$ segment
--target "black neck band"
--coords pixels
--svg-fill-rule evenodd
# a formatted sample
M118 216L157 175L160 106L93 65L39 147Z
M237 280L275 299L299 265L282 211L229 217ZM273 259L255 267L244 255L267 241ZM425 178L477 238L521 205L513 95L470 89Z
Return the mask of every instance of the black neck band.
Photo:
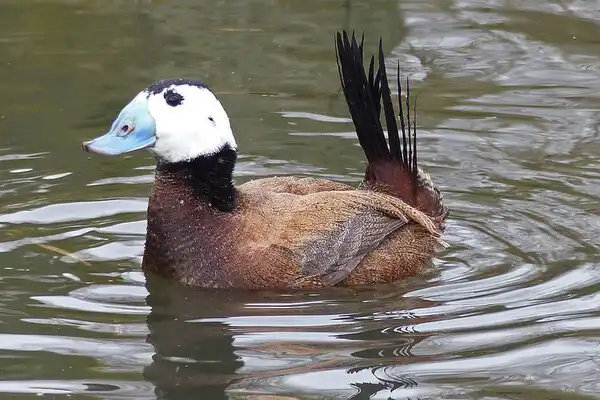
M233 172L237 156L236 151L229 146L226 146L213 155L199 157L190 161L186 161L173 163L165 163L159 162L157 166L157 172L163 173L176 179L180 179L195 190L200 197L204 199L212 206L216 208L220 211L227 212L232 211L236 204L236 192L233 183Z

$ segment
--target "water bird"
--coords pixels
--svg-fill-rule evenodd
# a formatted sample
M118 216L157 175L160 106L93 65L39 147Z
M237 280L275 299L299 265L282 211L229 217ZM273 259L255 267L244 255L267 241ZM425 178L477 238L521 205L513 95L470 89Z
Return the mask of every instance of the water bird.
M364 285L397 281L419 273L428 265L441 245L448 209L438 188L417 163L416 108L410 109L410 90L407 79L405 107L402 103L402 89L398 64L398 120L392 103L381 39L379 43L378 63L372 55L367 73L363 57L364 35L358 43L355 33L336 32L334 44L340 82L356 132L367 161L363 181L357 186L314 177L277 176L251 180L239 186L234 185L233 175L238 147L226 111L210 88L204 82L179 78L158 81L143 90L123 108L106 134L82 144L85 151L107 155L118 155L146 148L154 155L157 163L147 211L147 230L142 271L193 286L226 289L295 288L313 289L334 286ZM382 108L387 132L387 141L381 118Z

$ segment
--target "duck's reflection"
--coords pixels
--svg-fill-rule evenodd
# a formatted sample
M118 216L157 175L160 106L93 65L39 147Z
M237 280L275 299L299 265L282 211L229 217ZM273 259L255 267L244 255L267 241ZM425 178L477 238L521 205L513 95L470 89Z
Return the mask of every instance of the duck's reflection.
M257 292L211 291L191 289L148 276L147 281L147 304L152 308L147 320L149 331L147 340L155 349L154 361L144 371L144 378L154 384L157 399L189 399L193 398L226 399L234 393L257 393L318 395L323 372L335 372L336 380L328 384L327 395L342 399L367 398L376 394L392 393L400 397L403 388L410 391L419 385L415 378L401 374L403 364L425 360L426 356L414 354L413 348L426 337L410 330L396 330L390 335L389 328L392 323L402 324L415 321L410 312L383 313L390 318L372 317L378 313L376 302L359 311L355 301L343 301L350 294L354 300L358 295L373 299L373 295L342 290L327 294ZM419 300L419 304L407 304L405 299L400 309L407 309L428 306ZM386 308L397 306L387 299L383 300Z
M152 309L147 319L149 331L147 342L153 345L155 350L152 364L144 369L144 378L156 385L155 393L158 399L185 399L198 398L200 392L205 399L227 399L225 390L242 363L234 352L232 332L222 323L190 323L189 320L218 315L228 315L227 307L229 303L223 294L190 290L181 286L168 284L162 280L148 276L146 286L148 290L147 303Z

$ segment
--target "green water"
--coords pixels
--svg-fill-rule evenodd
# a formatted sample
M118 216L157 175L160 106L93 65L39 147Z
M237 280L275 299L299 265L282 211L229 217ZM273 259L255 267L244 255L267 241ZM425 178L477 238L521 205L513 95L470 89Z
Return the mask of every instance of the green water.
M370 0L240 1L37 1L5 0L0 3L0 398L193 399L369 399L600 399L600 253L600 141L598 127L600 99L600 3L593 1ZM80 142L105 132L118 111L141 89L159 78L188 77L203 80L215 91L229 113L241 152L236 179L296 173L358 183L365 165L339 88L332 34L342 28L365 31L367 51L374 51L381 35L390 67L398 61L418 96L421 163L439 185L451 210L446 236L449 247L438 256L435 271L408 281L360 291L225 293L188 290L161 282L146 282L139 268L145 233L145 211L154 162L148 153L138 153L122 158L91 156L80 149Z

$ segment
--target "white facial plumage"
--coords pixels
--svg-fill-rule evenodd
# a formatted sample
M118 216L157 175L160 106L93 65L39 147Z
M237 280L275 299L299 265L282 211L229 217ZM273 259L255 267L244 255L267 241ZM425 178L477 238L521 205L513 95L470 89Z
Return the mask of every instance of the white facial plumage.
M234 149L238 148L231 128L228 116L220 102L208 88L187 84L174 84L157 93L141 92L138 96L147 97L148 109L155 122L155 128L156 142L150 150L161 160L172 163L191 160L203 156L214 154L227 145ZM168 101L173 99L178 101L169 103Z

